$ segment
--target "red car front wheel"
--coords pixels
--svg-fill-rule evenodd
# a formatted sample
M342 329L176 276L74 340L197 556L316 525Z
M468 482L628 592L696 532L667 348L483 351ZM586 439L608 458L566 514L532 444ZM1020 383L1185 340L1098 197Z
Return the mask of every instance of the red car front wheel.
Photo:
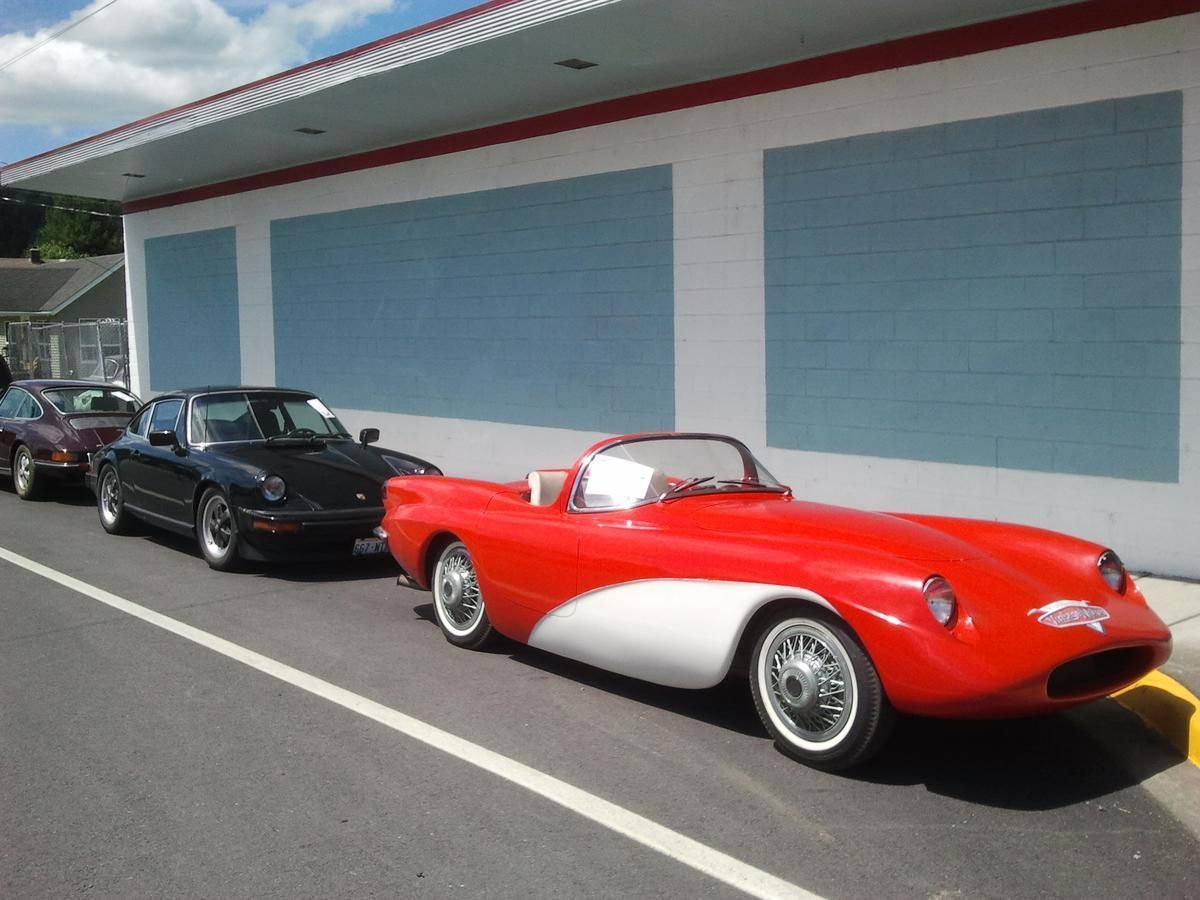
M770 620L760 633L753 652L750 679L756 710L781 751L806 764L827 771L842 770L866 761L884 745L895 717L872 662L848 628L831 615L815 610L796 611Z

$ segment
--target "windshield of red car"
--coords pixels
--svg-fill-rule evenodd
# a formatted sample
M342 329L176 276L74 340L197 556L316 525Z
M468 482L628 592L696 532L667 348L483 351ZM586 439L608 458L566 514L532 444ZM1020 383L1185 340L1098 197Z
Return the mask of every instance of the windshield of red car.
M140 401L133 395L123 390L100 387L77 387L47 389L42 392L43 396L63 414L94 412L133 414L140 405Z
M756 490L777 492L786 490L753 456L745 446L731 439L688 436L632 439L606 448L595 454L581 476L572 501L576 509L621 509L689 494Z

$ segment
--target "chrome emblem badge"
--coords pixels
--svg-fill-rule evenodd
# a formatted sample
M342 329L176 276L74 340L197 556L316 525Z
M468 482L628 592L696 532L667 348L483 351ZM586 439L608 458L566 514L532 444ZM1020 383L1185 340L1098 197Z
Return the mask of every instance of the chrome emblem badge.
M360 493L356 493L356 498L360 501L365 501L367 496L363 493L359 492Z
M1108 611L1100 607L1092 606L1087 601L1059 600L1042 607L1030 610L1027 615L1037 615L1039 623L1056 628L1065 628L1083 625L1101 634L1105 634L1104 621L1110 618Z

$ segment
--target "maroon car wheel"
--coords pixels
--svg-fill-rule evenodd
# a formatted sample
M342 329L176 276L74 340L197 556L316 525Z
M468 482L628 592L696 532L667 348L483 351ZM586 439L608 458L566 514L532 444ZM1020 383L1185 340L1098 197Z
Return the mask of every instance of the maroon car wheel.
M17 450L13 457L12 475L15 491L22 500L32 500L37 498L41 492L41 488L32 454L27 446L22 445Z

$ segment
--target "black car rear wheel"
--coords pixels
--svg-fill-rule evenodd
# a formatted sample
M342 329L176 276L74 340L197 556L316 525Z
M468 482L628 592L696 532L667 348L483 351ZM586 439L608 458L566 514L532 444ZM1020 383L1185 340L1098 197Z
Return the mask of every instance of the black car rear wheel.
M123 499L123 488L115 466L110 464L104 467L100 474L96 492L98 513L103 529L110 534L121 534L128 531L129 515L124 508Z
M235 513L224 493L219 488L209 488L202 497L197 511L196 532L201 551L209 566L220 571L231 571L239 565L239 539Z
M12 474L15 491L22 500L32 500L37 499L41 492L41 485L37 472L32 453L28 446L22 445L17 449L13 459Z

